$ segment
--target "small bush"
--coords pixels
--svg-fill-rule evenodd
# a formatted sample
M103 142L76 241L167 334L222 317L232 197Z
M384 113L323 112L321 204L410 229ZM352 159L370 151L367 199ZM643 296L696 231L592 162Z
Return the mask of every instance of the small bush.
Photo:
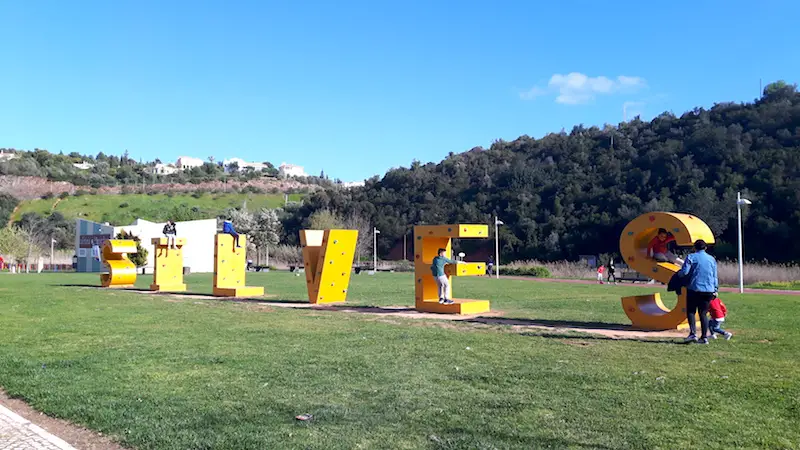
M551 272L545 267L540 266L516 267L505 267L501 266L500 270L500 274L504 275L517 276L526 276L544 278L548 278L552 276Z
M119 208L125 208L129 207L129 203L125 202L124 202L119 205Z
M192 198L199 199L204 196L204 192L194 191L191 195Z
M88 194L87 190L79 189L74 192L76 193L72 194L77 197L80 197Z
M256 186L250 185L248 185L243 188L242 187L241 193L248 193L261 194L265 192L264 190Z
M54 198L54 194L51 192L49 192L41 196L42 199L48 200Z
M774 281L758 282L753 284L752 287L757 288L772 289L776 289L791 290L800 289L800 279L795 281Z
M61 199L65 199L69 197L70 196L69 192L64 191L66 192L61 192L58 197Z
M174 197L174 193L172 191L168 191L166 194L166 195L168 198L172 198Z

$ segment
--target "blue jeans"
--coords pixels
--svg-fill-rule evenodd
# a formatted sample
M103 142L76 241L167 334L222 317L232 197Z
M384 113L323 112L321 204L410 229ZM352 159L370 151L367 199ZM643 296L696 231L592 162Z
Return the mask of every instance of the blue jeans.
M233 236L234 238L236 247L240 247L239 244L239 235L235 230L232 225L228 223L224 223L223 226L223 233L229 234Z
M721 322L712 318L709 322L709 326L711 334L715 334L714 333L722 335L726 335L727 333L722 327L722 326L724 322Z

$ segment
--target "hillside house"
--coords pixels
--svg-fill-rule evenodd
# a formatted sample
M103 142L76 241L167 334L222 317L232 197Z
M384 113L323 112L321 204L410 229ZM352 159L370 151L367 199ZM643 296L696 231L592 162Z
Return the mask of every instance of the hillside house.
M304 177L308 176L305 172L303 167L298 165L288 164L284 162L278 168L280 176L285 177Z

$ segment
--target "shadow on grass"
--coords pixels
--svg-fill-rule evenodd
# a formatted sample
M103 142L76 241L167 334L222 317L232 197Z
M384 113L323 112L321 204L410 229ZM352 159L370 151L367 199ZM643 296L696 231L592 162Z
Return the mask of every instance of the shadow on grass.
M537 319L520 319L496 317L478 317L464 321L492 325L511 325L536 327L559 328L584 329L598 329L616 331L647 332L647 330L638 329L631 326L617 323L557 320Z
M50 286L92 288L106 290L112 292L132 292L145 293L155 295L164 295L189 298L206 297L210 299L215 299L223 301L258 303L268 303L307 304L308 301L299 300L277 299L266 297L255 297L247 298L243 297L239 298L234 297L216 296L211 293L206 292L178 291L155 291L145 288L107 288L99 285L87 284L54 284Z
M339 311L350 312L355 312L367 314L406 314L417 311L414 307L383 307L362 305L364 306L356 305L332 304L325 304L321 305L314 305L314 309L321 310Z
M639 337L628 336L624 337L615 337L596 334L588 332L585 334L569 334L553 332L541 328L540 332L524 332L519 334L522 336L537 337L541 338L562 340L565 341L576 341L574 342L564 342L569 345L582 346L587 346L591 345L588 341L631 341L650 344L668 344L673 345L684 344L683 342L674 337L661 337L657 338Z

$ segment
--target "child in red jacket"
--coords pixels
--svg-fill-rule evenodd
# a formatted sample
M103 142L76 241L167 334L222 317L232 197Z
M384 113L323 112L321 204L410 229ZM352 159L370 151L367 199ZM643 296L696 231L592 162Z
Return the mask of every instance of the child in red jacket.
M718 334L723 335L726 340L730 340L733 334L722 329L722 325L725 320L725 317L727 313L727 308L717 296L710 302L709 309L711 319L709 323L710 331L710 338L716 339Z

